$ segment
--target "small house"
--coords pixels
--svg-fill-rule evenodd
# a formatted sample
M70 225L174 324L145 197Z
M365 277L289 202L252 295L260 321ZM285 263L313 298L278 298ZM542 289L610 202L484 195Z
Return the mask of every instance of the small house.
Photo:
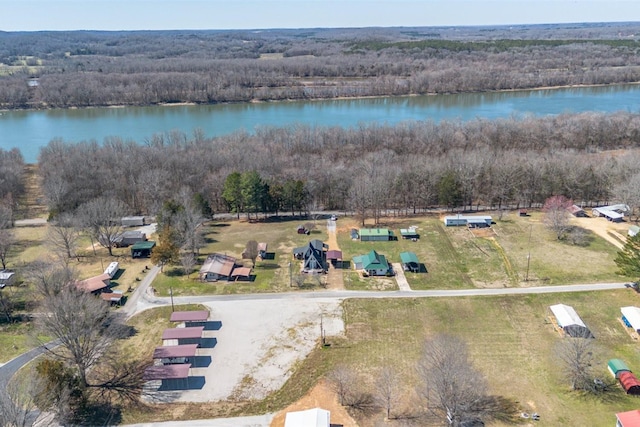
M199 272L200 280L205 281L231 280L233 272L236 266L236 259L232 257L223 254L215 253L207 256Z
M12 285L14 283L15 279L15 273L10 271L5 270L1 270L3 271L0 271L0 288L3 288L8 285Z
M367 254L353 257L354 269L361 270L368 275L373 276L380 276L389 274L391 270L387 261L384 255L378 254L374 249Z
M145 217L143 216L127 216L121 218L121 225L124 227L129 227L144 226L145 224Z
M140 241L131 246L131 252L132 258L146 258L151 256L152 251L156 244L156 241Z
M420 271L420 264L416 254L412 252L401 252L400 255L401 260L404 271L408 271L416 273Z
M392 231L386 228L360 228L359 233L360 241L386 241L393 240L394 235Z
M296 248L293 250L293 254L296 259L303 260L303 264L302 273L324 273L327 269L327 255L328 245L317 239L314 239L306 245L302 247Z
M623 372L632 372L629 368L622 360L618 359L612 359L607 362L607 367L609 371L614 377L614 378L618 379L620 374Z
M411 227L407 229L402 229L401 228L400 233L403 239L407 239L416 240L420 237L415 227Z

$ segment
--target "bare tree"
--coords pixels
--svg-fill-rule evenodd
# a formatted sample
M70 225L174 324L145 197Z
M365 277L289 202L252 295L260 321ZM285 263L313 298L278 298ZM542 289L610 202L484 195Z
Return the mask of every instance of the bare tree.
M242 255L243 255L243 258L249 259L252 261L252 265L255 269L256 260L259 254L257 241L253 240L251 240L247 242L245 250Z
M331 387L337 395L340 404L344 406L350 405L356 392L356 384L358 380L357 376L353 369L345 365L339 365L329 372L327 378Z
M68 259L74 257L78 242L79 236L79 229L74 221L73 216L67 213L63 213L53 221L48 229L48 241L53 248L64 253Z
M593 390L594 380L593 370L596 363L597 351L596 344L590 333L586 332L576 337L566 337L557 345L556 354L558 359L568 380L571 384L572 390Z
M38 329L43 335L48 336L60 342L60 346L49 350L53 356L74 367L82 389L88 386L87 375L89 371L112 345L122 331L120 326L110 314L109 307L105 302L89 293L82 292L72 287L51 297L44 299L41 307L44 315L39 317L37 323Z
M574 204L571 200L561 195L555 195L546 200L543 208L544 212L544 222L548 228L549 228L555 233L558 240L561 240L570 228L570 212L567 210Z
M466 344L458 338L448 335L438 335L427 340L424 345L422 357L419 362L417 372L423 383L417 391L425 398L428 409L450 426L459 427L465 423L484 419L491 415L490 411L493 409L492 401L488 393L487 383L482 374L471 365Z
M184 274L186 274L188 278L193 271L196 263L196 258L194 254L192 253L186 253L181 256L181 264Z
M49 263L40 261L31 264L25 272L25 277L26 281L34 285L37 293L43 297L48 298L52 297L67 289L74 284L77 278L77 273L74 269L67 265L61 265L54 263Z
M12 248L16 241L13 230L11 229L0 229L0 260L3 269L7 269L7 260L10 249Z
M397 372L392 366L388 365L382 368L375 382L377 394L376 395L376 400L379 406L384 409L387 419L391 419L392 412L401 401L401 395L400 397L401 387Z
M112 250L115 244L116 239L122 232L121 218L126 214L127 210L126 206L120 201L114 198L100 197L85 203L78 208L77 215L81 220L88 232L99 244L107 249L110 255L113 255Z
M11 379L0 392L0 425L7 427L28 427L34 425L38 413L37 410L35 397L41 390L41 383L37 375L27 375L17 376Z

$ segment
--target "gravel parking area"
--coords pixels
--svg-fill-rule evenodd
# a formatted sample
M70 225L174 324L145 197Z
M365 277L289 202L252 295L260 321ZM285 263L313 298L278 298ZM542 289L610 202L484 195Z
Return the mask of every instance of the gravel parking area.
M326 336L340 336L344 331L341 305L335 300L305 299L293 297L284 299L216 301L203 304L211 309L210 320L221 321L221 329L205 331L205 338L217 338L214 348L199 348L198 356L211 356L211 363L206 367L191 368L191 376L204 377L204 385L198 389L147 393L149 401L163 401L200 402L233 399L260 399L281 387L291 374L291 370L297 361L305 358L319 340L321 317Z

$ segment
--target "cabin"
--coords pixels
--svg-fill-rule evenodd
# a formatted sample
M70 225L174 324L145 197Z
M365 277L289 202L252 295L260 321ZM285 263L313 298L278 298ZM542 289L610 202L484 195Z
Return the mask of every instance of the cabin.
M446 227L447 226L467 226L475 228L483 228L490 227L493 221L491 216L468 215L464 215L458 214L459 215L445 216L443 220Z
M359 235L360 241L388 241L393 240L394 236L393 232L386 228L361 228L359 231Z
M199 277L201 281L211 282L221 280L232 280L232 274L237 264L235 258L219 253L215 253L207 256L199 272Z
M328 245L317 239L315 239L310 241L307 245L294 249L293 254L296 259L303 260L303 264L302 273L324 273L328 270L327 261L327 255Z
M355 270L360 270L367 275L372 276L382 276L393 273L384 255L378 254L375 250L371 250L369 253L354 257L353 260Z

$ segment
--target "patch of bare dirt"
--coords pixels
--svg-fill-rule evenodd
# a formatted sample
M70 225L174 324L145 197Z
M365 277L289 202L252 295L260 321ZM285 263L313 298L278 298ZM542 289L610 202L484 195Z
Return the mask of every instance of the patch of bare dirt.
M616 223L614 222L608 221L604 218L571 218L572 224L573 224L591 231L615 246L621 250L624 245L628 230L631 224L627 222Z

